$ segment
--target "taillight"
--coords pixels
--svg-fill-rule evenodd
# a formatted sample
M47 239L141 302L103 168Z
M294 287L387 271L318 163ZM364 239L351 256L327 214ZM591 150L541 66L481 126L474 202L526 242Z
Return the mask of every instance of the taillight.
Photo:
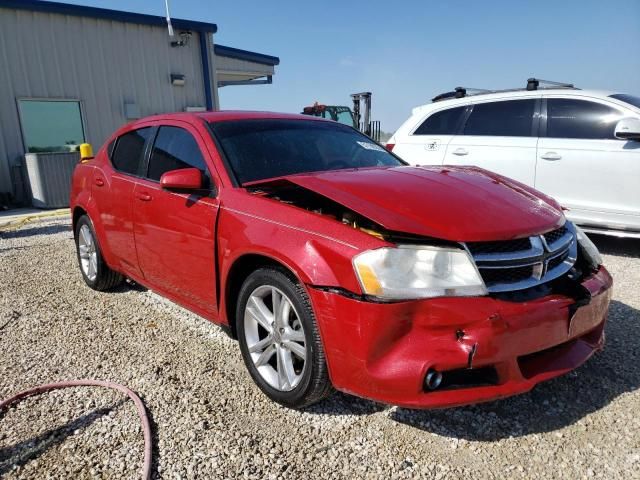
M393 143L387 143L385 146L386 149L391 152L395 146L395 144Z

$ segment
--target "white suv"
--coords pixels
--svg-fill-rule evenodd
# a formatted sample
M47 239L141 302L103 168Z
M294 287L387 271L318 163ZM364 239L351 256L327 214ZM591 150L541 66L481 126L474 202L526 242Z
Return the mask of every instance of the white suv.
M562 206L568 208L567 216L588 231L640 238L640 96L577 89L567 84L555 84L554 88L539 88L540 80L530 79L526 89L475 93L470 96L464 88L435 97L433 102L413 109L411 116L388 141L387 148L411 164L424 165L476 165L528 184L556 198Z

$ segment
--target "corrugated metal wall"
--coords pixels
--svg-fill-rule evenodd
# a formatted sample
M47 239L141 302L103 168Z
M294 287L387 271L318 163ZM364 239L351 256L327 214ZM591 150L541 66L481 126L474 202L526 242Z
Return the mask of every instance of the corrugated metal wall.
M186 47L170 47L166 28L82 17L0 8L0 191L11 191L11 166L19 163L24 153L16 98L64 98L81 100L87 139L97 149L111 132L127 121L124 115L124 103L137 103L142 116L158 113L183 110L187 106L205 106L203 76L198 35L195 31ZM182 87L171 86L170 73L180 73L186 75L186 85Z

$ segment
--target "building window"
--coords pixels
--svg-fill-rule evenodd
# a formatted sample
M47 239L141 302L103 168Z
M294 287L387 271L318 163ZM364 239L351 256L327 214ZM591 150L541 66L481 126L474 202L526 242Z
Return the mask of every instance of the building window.
M25 149L29 153L56 152L64 152L77 151L80 144L84 143L85 137L79 101L69 100L45 100L19 99L18 102Z

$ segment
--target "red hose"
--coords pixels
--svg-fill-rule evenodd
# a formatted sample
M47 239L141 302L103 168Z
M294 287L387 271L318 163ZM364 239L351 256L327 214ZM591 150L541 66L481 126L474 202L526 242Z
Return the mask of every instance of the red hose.
M151 475L152 445L150 423L143 403L136 393L124 386L113 382L97 380L72 380L41 385L28 390L23 391L5 400L0 403L0 411L15 403L21 401L27 397L59 389L82 386L96 386L109 388L117 390L125 394L134 402L143 427L144 447L144 461L142 474L142 478L146 480L150 479Z

